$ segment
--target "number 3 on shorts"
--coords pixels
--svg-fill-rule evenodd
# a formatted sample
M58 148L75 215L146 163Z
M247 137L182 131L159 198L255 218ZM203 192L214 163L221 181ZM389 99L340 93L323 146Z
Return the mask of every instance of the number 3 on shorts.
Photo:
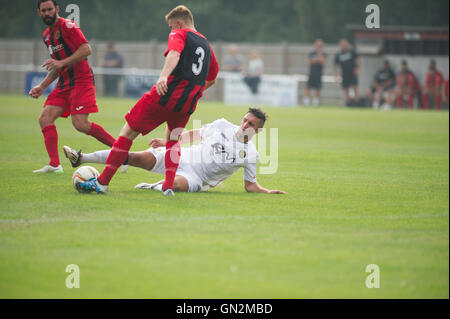
M194 75L198 76L201 72L203 67L203 61L205 57L205 52L203 48L198 46L195 52L196 55L199 55L198 61L198 65L195 63L192 64L192 70L194 74Z

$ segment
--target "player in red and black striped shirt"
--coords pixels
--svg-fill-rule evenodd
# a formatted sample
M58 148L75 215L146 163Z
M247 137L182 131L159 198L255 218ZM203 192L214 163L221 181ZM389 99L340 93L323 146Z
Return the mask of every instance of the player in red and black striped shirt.
M165 162L166 172L166 177L163 189L165 195L173 195L173 185L180 158L180 149L179 138L205 89L214 84L218 73L218 65L213 51L207 39L195 29L192 13L184 6L177 6L165 18L172 31L169 36L167 49L165 53L166 58L164 66L156 85L131 109L125 117L127 122L123 128L117 141L114 145L106 162L107 166L98 178L78 185L82 189L99 193L105 193L112 178L120 165L125 162L134 139L140 134L145 135L163 123L167 121Z
M42 64L49 72L45 79L37 86L30 90L30 95L34 98L38 98L53 81L60 77L57 86L48 97L44 105L39 121L44 137L45 144L50 160L49 164L33 172L40 173L54 173L63 172L60 164L58 150L58 136L54 122L57 118L62 117L67 118L70 114L74 126L77 130L92 136L104 144L111 147L116 140L99 125L88 120L88 114L98 112L93 74L87 59L91 52L91 48L79 27L72 21L59 17L59 7L54 0L38 0L38 13L48 27L43 34L43 40L50 53L51 58Z

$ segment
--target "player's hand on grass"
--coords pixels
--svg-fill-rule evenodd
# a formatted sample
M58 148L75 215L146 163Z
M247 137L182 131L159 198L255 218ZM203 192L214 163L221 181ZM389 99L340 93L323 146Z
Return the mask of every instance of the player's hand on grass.
M64 62L52 59L47 59L49 60L46 60L42 66L42 67L46 68L49 72L53 70L62 68L65 66Z
M166 143L165 140L164 140L160 138L155 138L150 141L149 146L150 146L155 149L161 147L165 147Z
M287 194L283 191L279 190L271 190L270 189L269 194Z
M30 96L36 99L40 97L44 92L44 88L43 88L39 85L32 88L29 93Z
M156 90L159 96L162 96L167 93L168 89L167 82L168 81L167 77L160 77L157 82L156 85Z

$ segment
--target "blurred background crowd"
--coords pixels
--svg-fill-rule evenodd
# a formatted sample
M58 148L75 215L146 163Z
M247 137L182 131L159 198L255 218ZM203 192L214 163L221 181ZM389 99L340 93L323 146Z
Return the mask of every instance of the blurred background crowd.
M302 0L268 1L211 0L207 1L192 0L183 2L194 12L196 28L208 37L214 48L221 70L218 85L207 92L205 99L241 102L227 98L230 94L239 95L247 102L279 106L335 104L341 105L379 108L385 110L396 108L448 109L449 41L448 0L420 1L415 0L375 1L380 8L380 29L370 29L365 26L367 2L362 1ZM138 97L153 84L164 61L163 53L169 31L163 16L179 2L168 0L92 1L80 0L76 2L80 10L80 25L93 50L90 61L96 75L98 95ZM37 14L34 2L4 2L0 15L0 93L26 93L27 86L38 80L43 70L39 67L48 55L40 37L45 28ZM66 17L71 11L65 11L70 2L60 0L61 16ZM279 98L271 99L276 94Z

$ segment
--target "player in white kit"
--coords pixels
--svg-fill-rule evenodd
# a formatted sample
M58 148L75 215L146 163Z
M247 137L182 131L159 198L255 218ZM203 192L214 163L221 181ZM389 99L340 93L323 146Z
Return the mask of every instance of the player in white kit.
M258 153L251 139L264 125L267 115L259 109L250 108L238 127L224 119L220 119L204 126L200 129L188 131L182 134L180 144L202 141L200 143L186 148L181 148L180 164L176 173L174 188L175 192L194 192L205 191L218 185L242 167L244 171L244 187L249 192L284 194L281 190L269 190L259 185L256 179L256 171L258 160ZM125 164L145 169L152 172L165 175L165 141L161 139L153 139L149 144L153 147L143 152L130 152ZM88 154L83 154L64 145L64 152L74 168L84 163L105 163L110 150L100 151ZM163 180L154 184L140 183L135 188L162 191Z

